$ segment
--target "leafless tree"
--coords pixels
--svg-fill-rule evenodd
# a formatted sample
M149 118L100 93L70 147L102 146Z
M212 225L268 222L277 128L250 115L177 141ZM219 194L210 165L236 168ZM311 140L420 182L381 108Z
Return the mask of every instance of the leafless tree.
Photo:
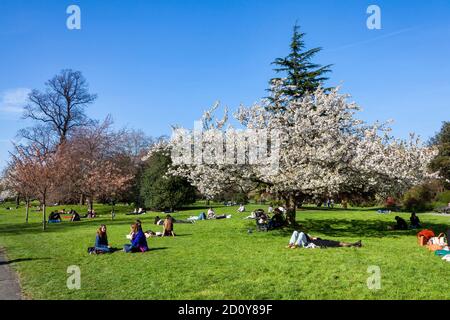
M42 137L35 134L42 133L42 128L49 130L57 137L59 144L63 143L74 129L85 125L90 121L85 114L85 108L94 102L97 97L95 94L90 94L86 80L80 72L69 69L65 69L44 84L46 87L44 92L34 89L29 95L29 102L26 106L23 118L36 121L41 127L34 129L24 131L22 136L36 143L42 142Z

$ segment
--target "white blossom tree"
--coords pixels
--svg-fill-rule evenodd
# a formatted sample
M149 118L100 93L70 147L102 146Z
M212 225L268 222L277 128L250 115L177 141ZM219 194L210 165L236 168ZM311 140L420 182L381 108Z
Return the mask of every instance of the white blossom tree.
M338 88L326 93L320 88L310 95L297 99L288 99L275 88L272 100L264 100L250 107L241 106L233 116L246 131L245 138L238 139L234 138L232 144L218 141L218 132L222 132L226 141L230 133L236 133L229 124L226 130L227 112L222 120L215 119L213 114L217 106L203 114L203 131L192 132L185 130L177 130L168 144L156 147L172 151L178 159L170 170L171 174L185 177L203 193L211 197L219 193L233 184L249 188L264 185L268 191L285 200L287 206L294 214L290 222L294 224L296 207L306 199L311 199L342 194L374 194L379 195L398 194L428 177L427 166L436 153L435 149L423 147L419 139L412 135L408 142L391 137L388 123L368 124L355 117L360 108L356 103L348 102L349 96L340 94ZM277 166L275 171L265 157L253 157L253 161L239 162L238 158L244 156L248 161L251 156L251 149L260 144L259 152L266 147L257 132L267 132L267 149L270 149L271 157L277 156ZM268 105L278 103L289 106L282 112L272 112ZM214 162L207 158L213 153Z

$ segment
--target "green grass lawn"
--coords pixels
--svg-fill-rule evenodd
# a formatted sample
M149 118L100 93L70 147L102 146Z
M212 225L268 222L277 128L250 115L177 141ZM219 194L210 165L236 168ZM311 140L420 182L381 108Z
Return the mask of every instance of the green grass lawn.
M236 207L216 207L216 213L232 213L232 219L198 222L194 224L175 224L176 238L155 238L148 240L152 251L142 254L126 254L122 251L107 255L87 255L87 247L94 245L96 227L102 223L107 223L110 245L120 247L128 241L125 237L134 218L123 214L131 209L124 206L118 207L119 214L111 221L108 207L97 205L96 210L102 217L75 223L66 222L49 226L46 232L41 231L40 213L32 212L29 225L24 223L25 217L24 208L11 211L0 208L0 246L6 247L12 267L19 272L23 290L31 299L450 299L450 265L424 248L418 246L414 231L387 231L387 226L393 223L394 214L381 215L372 210L317 210L313 208L298 211L297 219L309 233L328 239L347 241L362 240L363 248L285 249L292 230L257 232L253 221L242 220L248 213L236 214ZM450 216L419 215L424 224L438 231L446 229L450 224ZM81 290L69 290L66 285L69 265L78 265L81 270ZM381 290L367 289L368 266L379 266L381 270ZM161 213L148 213L140 217L145 230L161 231L162 227L153 225L153 218ZM194 207L189 210L174 214L174 218L185 218L207 210L200 207ZM247 206L247 211L253 209L267 206ZM80 212L86 212L82 208L74 206ZM409 215L401 214L408 220Z

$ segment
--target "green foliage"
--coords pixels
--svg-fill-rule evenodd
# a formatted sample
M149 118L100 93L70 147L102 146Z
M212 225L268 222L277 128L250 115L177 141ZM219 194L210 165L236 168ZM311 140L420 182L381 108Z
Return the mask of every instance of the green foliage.
M196 190L186 179L178 177L168 176L166 174L171 161L170 157L162 153L154 153L149 159L146 169L144 171L141 182L140 192L146 207L158 210L168 209L173 210L181 207L181 206L195 202Z
M403 206L404 210L409 211L423 212L432 209L432 201L435 195L432 190L428 184L422 184L424 185L419 185L412 188L404 194L403 199Z
M450 122L444 122L440 132L436 134L436 136L431 139L430 144L436 146L439 152L437 156L433 160L430 164L430 168L434 171L439 171L440 175L444 182L446 189L450 189L450 126Z
M447 204L450 203L450 190L446 190L446 191L440 193L436 196L436 200L439 202Z
M280 93L293 98L301 97L308 93L313 92L329 78L324 75L332 70L329 69L331 65L322 66L318 64L311 62L311 59L323 49L321 47L305 50L305 44L303 39L306 34L299 31L300 27L295 24L292 40L290 46L291 51L289 55L283 58L277 58L272 64L278 66L273 70L278 73L282 73L284 78L283 83L283 88ZM274 78L269 82L272 84L281 78Z

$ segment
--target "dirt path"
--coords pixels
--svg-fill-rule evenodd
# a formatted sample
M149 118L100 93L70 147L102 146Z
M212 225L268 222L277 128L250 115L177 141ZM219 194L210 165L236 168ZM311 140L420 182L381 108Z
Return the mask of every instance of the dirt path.
M0 248L0 300L22 300L20 285L19 284L18 278L14 271L10 267L9 265L11 262L7 260L4 249Z

